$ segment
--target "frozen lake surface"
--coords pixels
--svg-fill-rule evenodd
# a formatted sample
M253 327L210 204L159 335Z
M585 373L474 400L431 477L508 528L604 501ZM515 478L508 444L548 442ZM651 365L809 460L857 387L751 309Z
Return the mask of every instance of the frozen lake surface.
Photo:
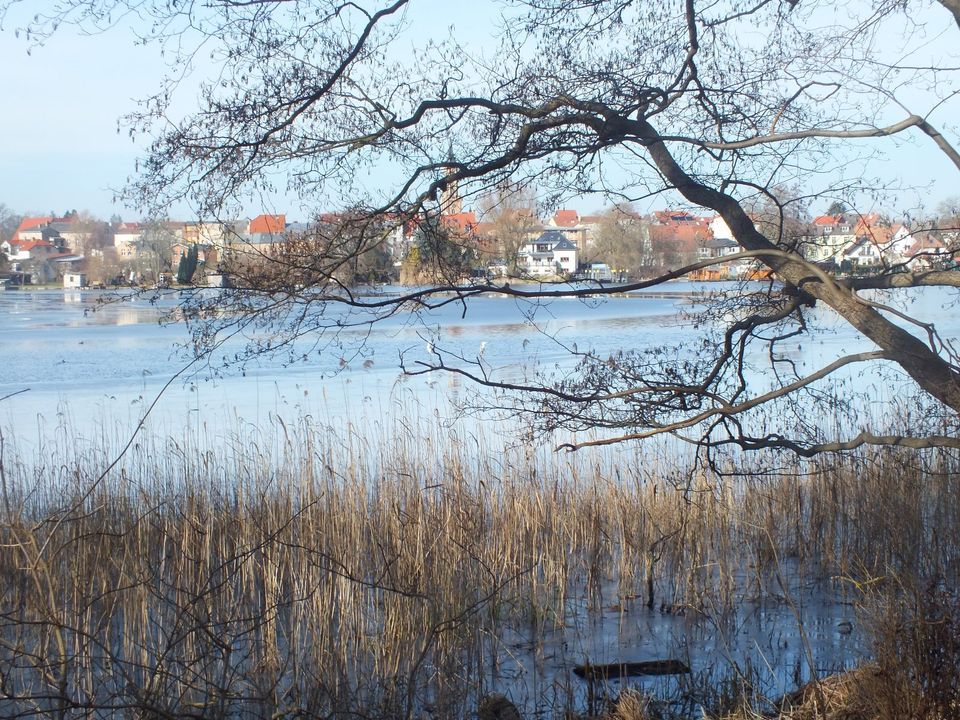
M607 353L636 343L681 341L685 331L676 313L690 302L686 297L612 298L602 301L559 300L530 305L503 298L472 299L466 318L454 304L429 315L400 314L375 325L371 331L361 328L341 331L336 343L289 365L285 357L261 358L242 367L221 368L220 359L242 349L242 338L233 339L210 364L193 366L165 390L150 420L156 431L178 430L202 413L204 423L230 423L237 417L255 425L269 413L290 417L308 415L339 423L371 417L450 414L450 401L457 399L463 379L444 375L406 377L398 369L401 354L410 362L429 358L428 343L473 359L482 352L485 362L506 378L516 378L535 365L546 366L569 361L569 343ZM154 303L135 298L101 306L102 293L94 291L0 292L0 364L3 368L0 396L27 390L0 405L0 420L16 428L21 441L67 414L78 429L104 423L136 423L144 408L190 360L186 325L162 322L179 300L175 292Z
M305 350L305 357L291 364L285 356L259 358L243 367L222 368L221 360L242 349L243 338L232 339L210 363L191 366L163 392L149 420L155 432L180 434L184 428L203 422L208 430L241 421L257 426L271 414L288 419L306 415L336 424L414 416L447 419L466 389L463 378L448 374L408 377L399 372L401 355L409 368L430 357L430 343L472 361L479 358L498 380L519 381L535 369L569 368L572 364L570 349L595 351L601 357L622 349L676 346L700 333L682 313L696 312L693 293L722 286L670 282L664 292L586 300L566 299L528 303L500 296L470 299L466 314L457 302L429 314L401 313L371 327L342 330L335 343ZM132 428L168 382L190 363L188 334L184 323L161 323L180 298L174 291L154 303L138 298L102 305L100 291L0 292L0 397L27 390L0 403L0 427L16 428L12 434L22 443L36 442L45 431L68 416L76 430L113 425ZM800 367L814 368L839 354L870 348L869 343L825 310L813 311L821 331L786 348ZM934 320L945 338L956 338L960 325L944 291L930 289L914 295L914 308L923 319ZM886 379L877 394L895 392ZM862 385L876 381L865 374Z

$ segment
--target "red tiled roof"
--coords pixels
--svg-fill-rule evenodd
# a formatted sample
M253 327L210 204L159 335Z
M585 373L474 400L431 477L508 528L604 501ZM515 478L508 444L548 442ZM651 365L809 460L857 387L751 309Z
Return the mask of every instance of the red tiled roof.
M555 212L554 218L554 222L557 227L574 227L579 224L579 216L576 210L564 209L560 209Z
M669 210L655 211L654 214L656 221L662 224L691 223L703 223L705 224L709 222L706 218L699 218L684 210Z
M871 226L867 225L858 225L855 235L866 237L872 242L876 244L883 245L889 244L892 240L894 232L892 228L888 226L878 225Z
M43 216L41 217L24 217L19 224L10 241L12 245L19 243L19 235L21 231L32 230L47 224L53 221L53 216Z
M813 224L819 226L830 226L840 224L842 223L844 219L842 215L821 215L813 219Z
M941 251L946 249L946 244L933 235L927 234L926 236L917 238L906 254L911 257L924 252L929 253Z
M472 232L475 228L477 224L477 218L475 212L470 211L468 212L445 214L441 217L441 222L449 227L455 228L458 232L467 233Z
M33 240L24 242L18 244L18 249L21 251L28 251L38 247L54 247L54 245L48 241L42 240Z
M254 218L249 222L248 231L251 234L280 234L285 230L286 226L285 214L275 215L262 214Z

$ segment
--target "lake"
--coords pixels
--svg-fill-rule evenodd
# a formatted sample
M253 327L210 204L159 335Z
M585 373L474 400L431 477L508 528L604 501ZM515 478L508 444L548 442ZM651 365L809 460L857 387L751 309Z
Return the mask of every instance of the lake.
M160 322L178 305L175 291L154 303L135 297L102 305L97 291L0 292L0 398L0 427L9 452L28 462L68 456L70 449L93 448L105 464L135 430L148 407L156 400L144 434L162 440L139 443L136 456L164 468L208 453L229 465L231 442L238 442L237 458L275 457L278 468L289 456L270 445L305 418L325 435L366 446L375 477L384 477L390 458L378 456L376 444L402 426L419 445L412 461L432 483L417 490L426 496L442 484L428 463L435 454L469 462L473 452L478 467L495 469L502 454L516 473L539 472L528 487L541 489L572 477L597 477L615 498L620 468L629 468L629 480L648 493L661 467L670 467L681 447L667 439L657 444L594 449L566 460L550 451L558 435L527 456L519 439L522 426L487 414L461 416L460 405L473 389L457 375L403 375L398 364L431 359L431 347L477 362L496 379L516 382L535 369L564 373L573 366L569 350L594 351L600 358L626 348L660 348L687 342L706 331L695 324L699 293L725 286L670 283L663 292L596 299L523 303L503 296L471 300L465 316L456 303L432 313L396 315L370 329L350 329L316 347L307 341L297 363L285 355L259 358L243 366L223 367L222 362L243 350L240 338L227 343L205 366L189 367L185 324ZM646 609L636 587L625 594L619 577L591 580L573 572L578 587L550 623L542 618L485 635L490 666L483 685L511 696L526 707L561 707L567 699L582 706L588 690L569 675L573 664L680 658L689 663L696 677L730 677L731 668L754 675L769 698L793 688L811 676L854 664L868 653L849 594L842 583L824 583L819 560L802 563L788 557L771 563L779 576L764 578L765 592L755 591L761 571L731 564L729 605L712 612L709 604L681 614L669 606L677 576L720 572L684 556L690 549L681 542L658 582L658 599L667 598L668 607ZM868 342L819 307L810 314L816 332L784 348L800 367L813 369L841 354L869 348ZM913 293L913 310L935 320L946 339L957 338L960 327L943 291ZM136 492L142 482L144 497L176 497L177 487L165 478L139 477L134 467L114 480L120 492ZM900 380L858 371L846 377L880 401L897 396ZM731 484L721 493L705 478L705 491L739 521L738 490ZM661 696L677 695L677 678L634 681ZM858 530L860 522L849 513L864 504L852 499L836 515L846 534ZM744 524L728 537L748 536L753 530ZM754 502L765 504L765 487L757 487ZM697 498L679 508L694 513ZM496 482L491 471L477 482ZM813 500L823 493L803 487ZM798 524L810 509L797 509ZM635 558L630 573L640 575Z
M470 386L461 378L447 373L410 377L399 372L400 357L415 370L417 360L431 360L430 346L478 362L497 380L520 381L535 369L546 372L572 367L570 350L593 350L600 358L626 348L670 347L702 334L683 313L696 313L695 294L727 288L725 284L674 282L658 292L586 300L566 299L528 303L500 296L471 299L466 311L458 302L429 313L399 313L369 328L346 329L316 348L307 347L293 363L287 355L257 358L243 367L222 368L222 361L242 350L242 338L233 339L205 364L193 366L164 390L165 385L190 362L185 324L160 322L177 306L178 293L170 292L154 302L138 298L102 305L100 291L0 292L0 397L27 390L0 403L0 427L6 426L21 445L39 442L45 432L68 416L75 432L85 435L105 425L133 429L149 404L163 392L150 416L150 428L159 433L181 433L186 426L228 427L239 420L257 426L273 415L287 419L307 415L335 424L415 416L449 422ZM870 348L870 344L826 310L817 309L811 314L818 332L789 344L784 351L803 368L813 368L840 354ZM945 338L957 338L960 325L955 313L944 310L949 296L938 289L913 294L912 304L922 318L935 319ZM888 379L856 370L863 388L874 383L884 399L900 392Z

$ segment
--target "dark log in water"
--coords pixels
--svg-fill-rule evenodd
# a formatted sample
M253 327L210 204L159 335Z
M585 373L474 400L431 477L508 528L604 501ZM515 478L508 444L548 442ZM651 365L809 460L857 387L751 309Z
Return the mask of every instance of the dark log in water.
M577 676L588 680L611 679L622 677L645 675L653 676L690 673L690 669L684 662L674 659L634 662L576 665L573 671Z

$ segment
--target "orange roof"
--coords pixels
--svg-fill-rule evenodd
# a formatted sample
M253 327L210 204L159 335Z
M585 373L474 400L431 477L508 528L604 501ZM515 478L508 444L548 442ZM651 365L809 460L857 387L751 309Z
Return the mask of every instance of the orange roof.
M914 256L921 253L927 253L940 251L946 249L946 244L934 236L928 233L923 237L918 237L907 252L907 256Z
M444 214L441 218L441 222L445 225L454 228L459 232L466 233L472 232L475 228L477 224L476 212L469 211L467 212Z
M32 240L17 244L20 251L28 251L38 247L54 247L54 245L48 241L44 240Z
M52 216L44 216L40 217L24 217L13 234L10 243L15 244L19 242L19 234L21 231L32 230L52 222L53 218Z
M262 214L250 220L247 231L251 234L280 234L285 230L286 226L285 214L275 215Z
M560 209L555 212L554 218L554 222L557 227L574 227L579 224L579 217L576 210L564 209Z
M866 237L876 244L883 245L889 244L892 240L894 232L889 226L876 225L874 226L858 226L856 230L856 235Z
M824 226L830 226L840 224L844 221L843 215L821 215L813 219L813 225Z

